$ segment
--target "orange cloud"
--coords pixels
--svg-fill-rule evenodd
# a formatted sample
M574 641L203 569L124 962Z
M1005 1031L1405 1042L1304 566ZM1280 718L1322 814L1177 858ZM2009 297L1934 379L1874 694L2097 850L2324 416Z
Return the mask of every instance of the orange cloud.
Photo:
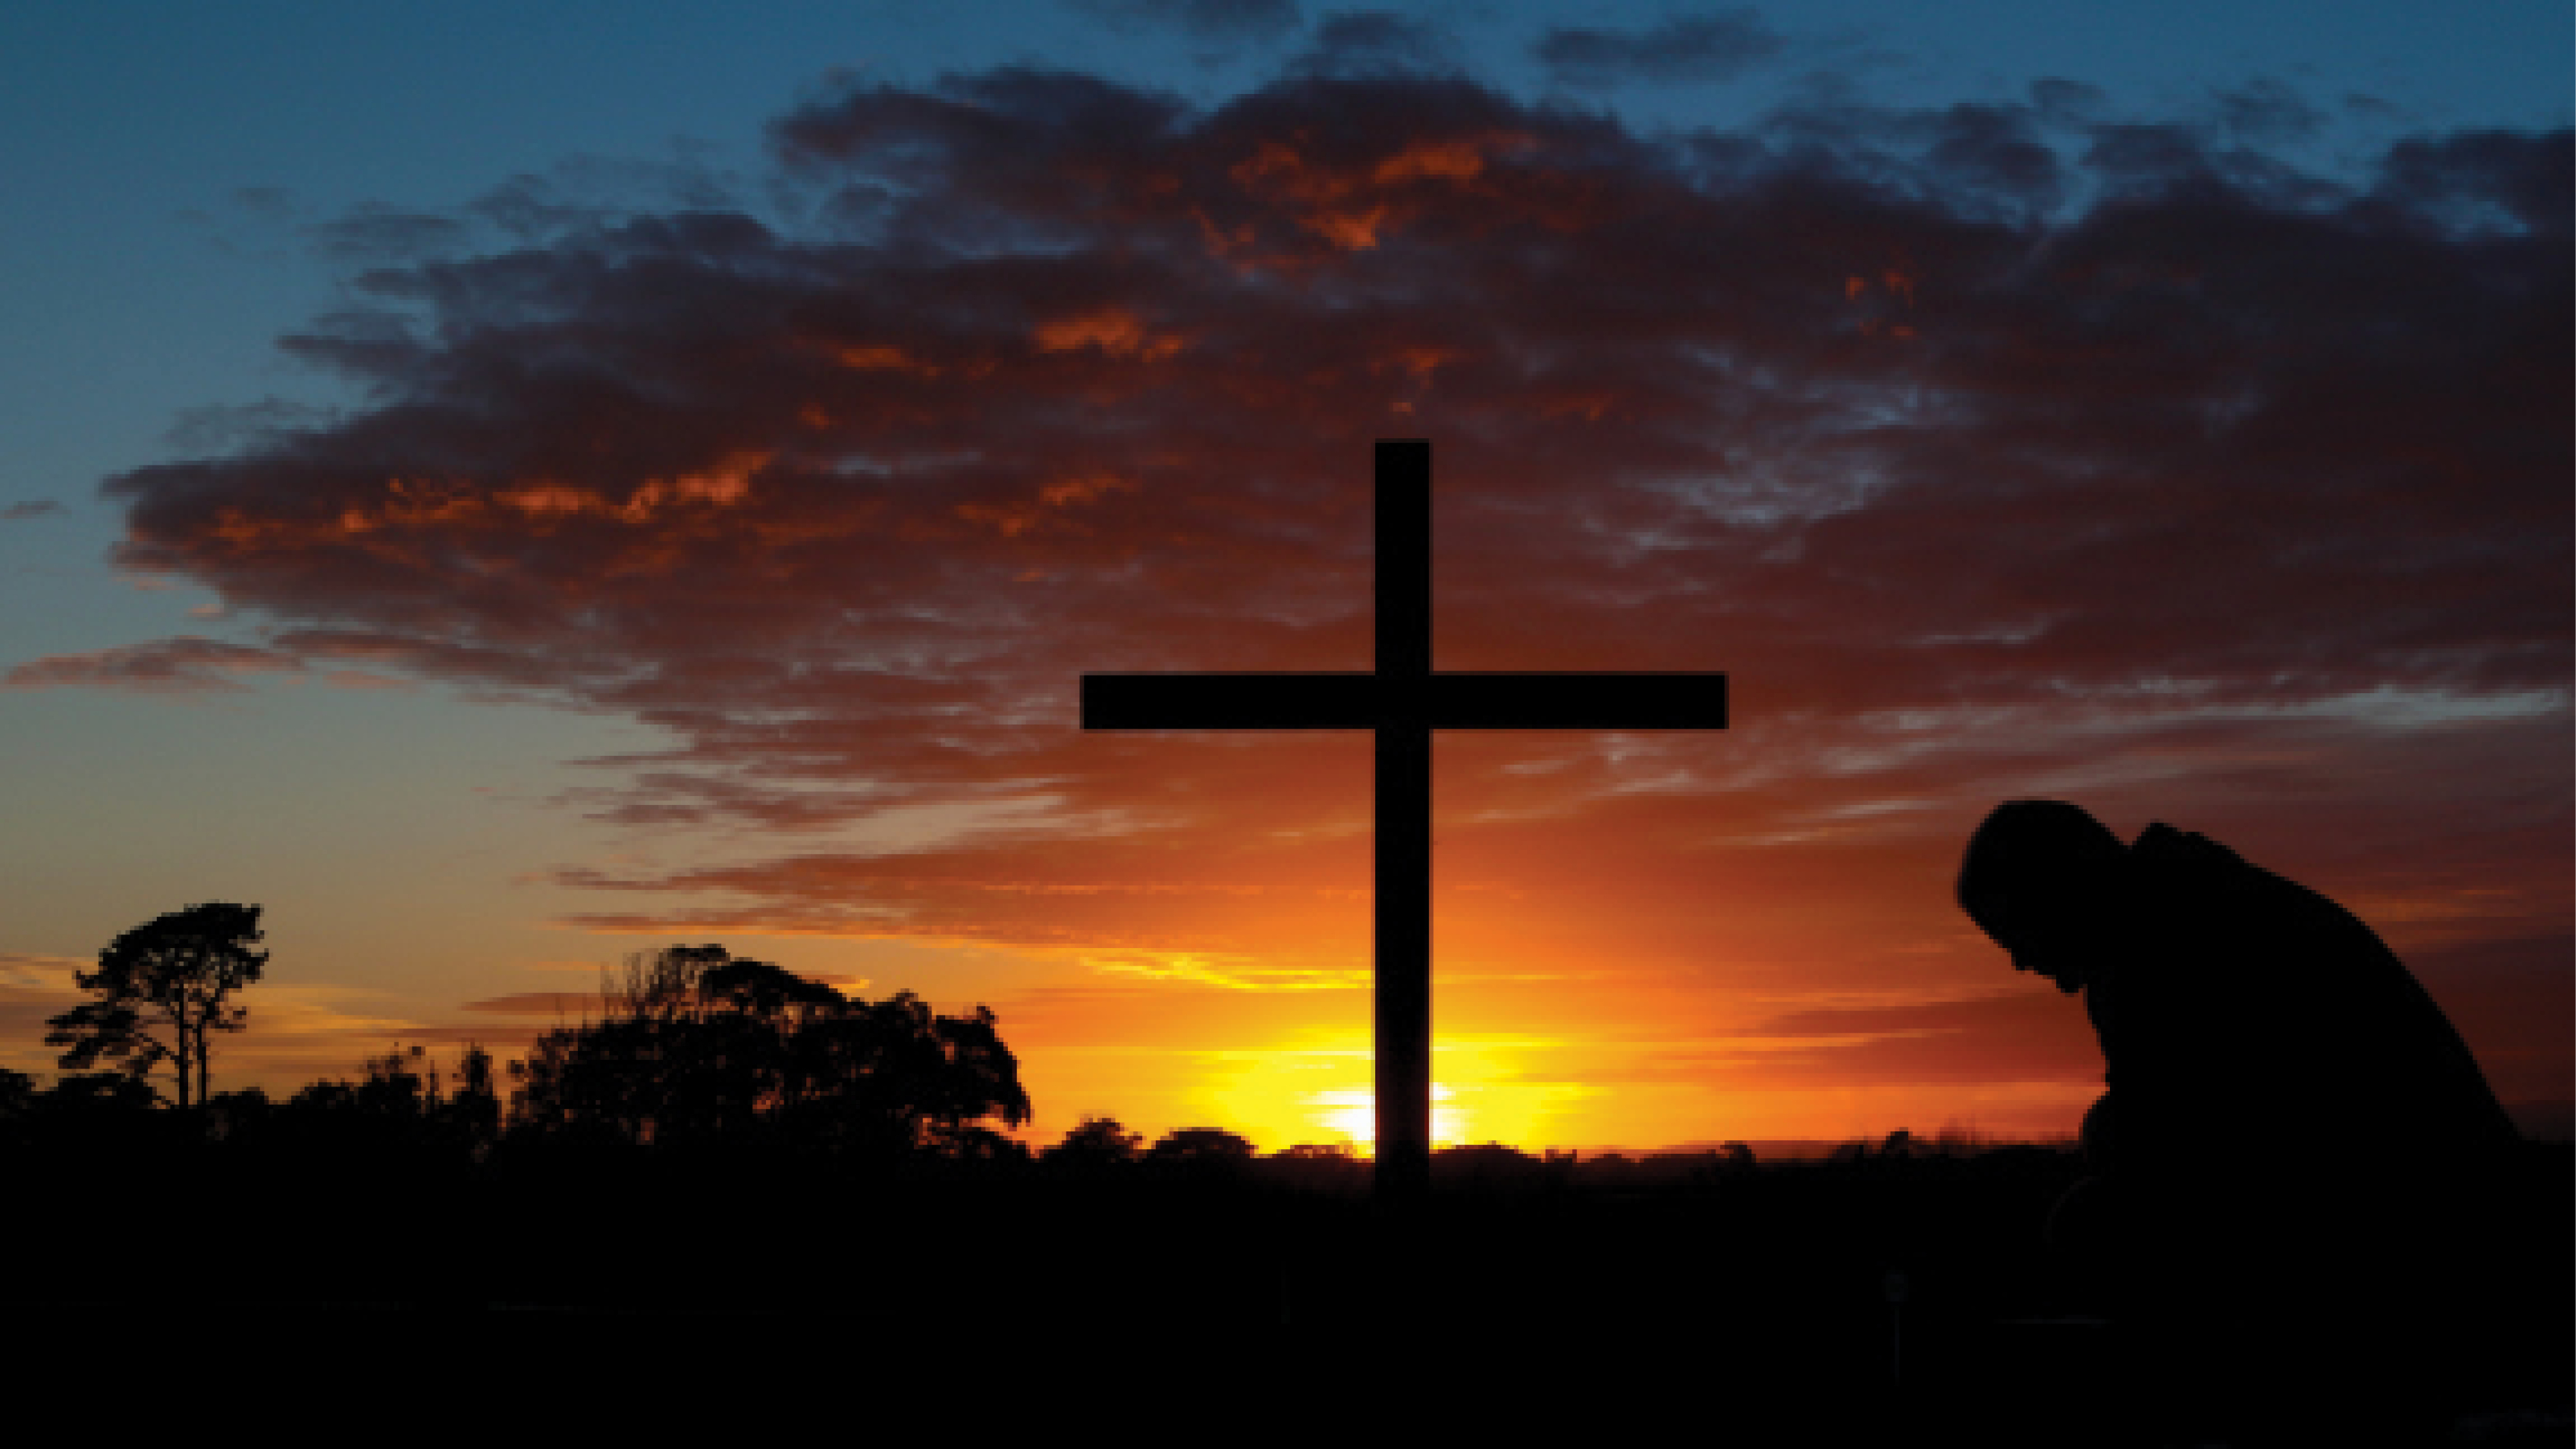
M1089 348L1111 357L1157 362L1180 352L1186 343L1177 335L1152 335L1134 312L1115 306L1056 318L1040 324L1035 335L1036 348L1044 354Z
M842 347L836 354L842 365L856 370L909 372L931 377L938 376L939 368L918 361L901 347L881 344Z
M236 675L298 672L302 666L295 658L267 649L190 636L88 652L47 656L11 666L0 680L0 689L31 690L84 687L169 696L192 697L242 690Z
M1532 148L1536 140L1522 133L1415 140L1352 169L1315 159L1289 141L1264 140L1228 173L1244 190L1291 211L1298 225L1344 251L1365 251L1378 246L1381 227L1423 212L1438 202L1424 198L1421 183L1441 183L1443 192L1464 190L1485 175L1491 153Z

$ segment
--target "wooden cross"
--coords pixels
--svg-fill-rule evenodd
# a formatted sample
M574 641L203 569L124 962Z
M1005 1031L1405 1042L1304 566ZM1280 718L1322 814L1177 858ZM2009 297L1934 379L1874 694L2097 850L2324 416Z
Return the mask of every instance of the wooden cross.
M1446 672L1432 671L1430 447L1426 440L1379 440L1376 445L1375 672L1087 674L1081 680L1082 729L1366 729L1375 735L1374 916L1376 1191L1381 1201L1417 1200L1428 1186L1431 1112L1431 732L1436 729L1657 729L1726 727L1726 676L1718 673Z

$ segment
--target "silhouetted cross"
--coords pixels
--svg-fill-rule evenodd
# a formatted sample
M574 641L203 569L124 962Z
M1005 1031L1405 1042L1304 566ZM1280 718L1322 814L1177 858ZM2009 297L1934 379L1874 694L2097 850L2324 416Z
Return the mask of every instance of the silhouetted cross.
M1431 732L1436 729L1650 729L1726 727L1726 675L1715 673L1435 673L1431 668L1430 446L1425 440L1380 440L1376 445L1375 672L1083 675L1080 708L1083 729L1368 729L1375 735L1375 1178L1381 1201L1418 1198L1428 1184L1431 1086Z

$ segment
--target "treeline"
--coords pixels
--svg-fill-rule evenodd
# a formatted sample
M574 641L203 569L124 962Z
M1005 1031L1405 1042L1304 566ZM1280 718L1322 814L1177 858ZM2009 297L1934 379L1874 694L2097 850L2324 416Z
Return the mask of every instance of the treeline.
M1030 1120L1031 1103L991 1011L939 1015L907 991L873 1003L713 944L634 953L603 983L596 1014L539 1035L523 1058L502 1064L476 1043L445 1067L417 1045L365 1059L356 1080L317 1080L280 1101L259 1090L211 1091L212 1034L241 1030L249 1014L239 998L265 969L257 906L211 902L164 915L121 935L77 981L92 997L48 1023L68 1074L43 1092L24 1074L0 1071L0 1150L64 1162L183 1149L284 1164L299 1153L355 1164L408 1160L421 1169L469 1168L498 1159L592 1161L624 1154L892 1173L1037 1171L1058 1179L1232 1181L1362 1191L1369 1166L1343 1145L1302 1145L1263 1157L1241 1136L1208 1126L1173 1131L1150 1145L1109 1117L1086 1118L1052 1145L1034 1151L1011 1134ZM1650 1157L1531 1155L1496 1144L1440 1152L1435 1180L1488 1189L1679 1186L1741 1176L1757 1167L1751 1148L1735 1142L1708 1152ZM1901 1131L1876 1147L1853 1143L1835 1155L1845 1165L1959 1155L1958 1143L1920 1144Z
M352 1079L317 1081L279 1099L257 1090L211 1091L201 1048L185 1063L186 1105L151 1081L177 1054L130 1049L117 1069L71 1073L45 1091L21 1074L0 1077L0 1172L50 1189L21 1203L21 1230L57 1249L18 1277L18 1296L56 1302L144 1290L174 1216L222 1224L223 1249L196 1258L192 1291L236 1302L396 1298L409 1303L792 1304L815 1292L912 1292L945 1303L982 1298L1151 1317L1186 1299L1221 1317L1263 1316L1285 1251L1312 1291L1366 1297L1350 1266L1368 1259L1371 1163L1346 1144L1305 1144L1265 1154L1237 1133L1186 1127L1150 1141L1110 1117L1087 1117L1049 1144L1020 1141L1032 1109L1016 1061L989 1010L941 1015L907 992L873 1002L709 944L637 953L603 984L595 1013L545 1032L507 1063L475 1044L447 1063L415 1045L368 1057ZM1858 1205L1894 1180L2006 1209L1974 1213L1978 1233L2036 1234L2037 1215L2078 1169L2071 1153L2033 1146L1976 1153L1899 1134L1818 1161L1762 1163L1748 1145L1643 1157L1459 1146L1434 1154L1433 1183L1452 1206L1553 1215L1620 1198L1668 1205L1675 1215L1636 1244L1729 1222L1776 1242L1780 1223L1858 1233L1851 1212L1900 1219L1910 1208ZM855 1238L892 1248L856 1258L811 1247ZM784 1279L759 1264L781 1251L802 1265Z
M277 1100L257 1090L203 1092L204 1058L190 1062L190 1103L153 1090L140 1051L119 1070L69 1074L43 1092L21 1074L0 1079L0 1172L52 1188L23 1207L21 1229L57 1249L18 1277L17 1295L55 1303L145 1291L174 1218L217 1222L223 1246L194 1260L192 1292L236 1302L395 1299L414 1304L550 1303L789 1307L834 1294L1016 1303L1033 1312L1150 1320L1184 1303L1224 1321L1262 1320L1289 1271L1302 1301L1367 1302L1372 1164L1346 1144L1304 1144L1269 1153L1219 1127L1182 1128L1150 1141L1109 1116L1089 1117L1042 1146L1019 1140L1032 1111L1017 1063L989 1010L941 1015L907 992L871 1002L709 944L635 954L604 985L594 1014L543 1033L517 1061L469 1044L452 1063L401 1045L365 1060L354 1079L317 1081ZM2012 1238L2033 1242L2046 1204L2080 1169L2070 1151L1919 1142L1903 1132L1814 1161L1761 1162L1749 1145L1637 1157L1463 1145L1435 1153L1432 1178L1441 1201L1484 1222L1445 1230L1451 1253L1481 1239L1525 1258L1532 1224L1553 1222L1562 1248L1593 1234L1570 1224L1604 1204L1634 1203L1647 1213L1613 1235L1669 1267L1704 1251L1710 1230L1782 1245L1827 1233L1856 1246L1953 1225L2002 1254ZM1451 1296L1463 1304L1485 1290L1464 1257Z
M1030 1103L990 1011L938 1016L909 992L868 1003L769 964L703 945L635 954L604 987L598 1016L539 1035L525 1058L502 1065L476 1044L448 1071L417 1046L366 1059L357 1080L317 1080L280 1101L257 1089L207 1093L203 1037L181 1052L159 1047L128 1006L91 1004L57 1019L56 1041L71 1037L67 1067L121 1055L117 1069L70 1072L43 1092L24 1073L0 1073L0 1139L28 1148L44 1140L105 1135L239 1145L310 1132L480 1161L505 1144L698 1150L716 1146L786 1149L862 1158L989 1158L1018 1150L1003 1131L1027 1122ZM162 1092L155 1068L176 1061L178 1093ZM121 1029L102 1052L100 1021Z
M192 1149L272 1162L302 1154L347 1164L406 1160L423 1169L468 1169L498 1160L556 1158L593 1163L620 1155L904 1173L1038 1174L1053 1180L1226 1182L1361 1193L1370 1165L1346 1144L1304 1144L1263 1156L1245 1137L1214 1127L1179 1128L1150 1143L1111 1117L1087 1117L1053 1144L1033 1149L1009 1134L1029 1121L1032 1105L990 1010L942 1016L907 991L873 1003L713 944L634 953L602 986L596 1015L538 1035L524 1058L503 1063L474 1043L449 1067L415 1044L364 1059L355 1080L318 1080L279 1100L258 1089L209 1093L202 1034L188 1054L128 1050L120 1070L72 1072L43 1092L24 1074L0 1070L0 1149L42 1158ZM1439 1184L1488 1190L1690 1187L1746 1176L1761 1166L1745 1143L1705 1151L1652 1155L1529 1153L1498 1144L1443 1149L1434 1159ZM1963 1156L1960 1142L1921 1143L1901 1130L1878 1144L1849 1143L1829 1160L1842 1168ZM178 1093L155 1091L152 1069L179 1060ZM96 1061L95 1035L66 1060ZM95 1004L61 1020L105 1020Z

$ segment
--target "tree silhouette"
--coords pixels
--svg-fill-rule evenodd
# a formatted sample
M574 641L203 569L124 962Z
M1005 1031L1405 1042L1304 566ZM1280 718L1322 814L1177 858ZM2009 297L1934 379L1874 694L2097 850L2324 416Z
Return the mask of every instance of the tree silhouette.
M1284 1148L1263 1160L1256 1171L1264 1180L1312 1191L1336 1193L1365 1189L1370 1180L1371 1163L1359 1155L1353 1143L1345 1141L1327 1144L1305 1143Z
M1030 1115L1028 1098L990 1010L941 1017L908 991L871 1004L764 962L734 959L719 945L638 952L603 989L604 1019L546 1033L512 1069L521 1083L514 1102L516 1123L541 1132L596 1133L637 1144L782 1143L875 1156L920 1151L975 1158L1003 1155L989 1121L1017 1127Z
M364 1060L365 1078L354 1086L355 1107L371 1115L408 1120L432 1116L442 1100L438 1070L423 1048L415 1044L406 1051L398 1046L381 1056Z
M98 969L76 974L77 985L98 997L49 1020L48 1045L68 1046L59 1063L67 1071L87 1071L103 1060L117 1063L130 1078L149 1085L148 1073L164 1059L175 1064L176 1096L152 1088L155 1097L183 1108L207 1098L210 1032L241 1030L247 1009L226 1004L231 994L259 978L268 954L258 949L260 907L208 902L165 915L122 934L100 954Z
M496 1085L493 1056L477 1043L469 1043L458 1067L456 1089L444 1106L451 1128L477 1159L484 1155L499 1138L503 1109Z
M32 1135L34 1118L39 1098L34 1079L27 1074L0 1067L0 1151L14 1151L22 1148Z
M1443 1185L1493 1191L1515 1191L1549 1184L1558 1179L1558 1171L1544 1160L1501 1143L1453 1146L1436 1154L1433 1161L1434 1181Z
M1128 1131L1116 1118L1105 1116L1085 1116L1062 1140L1040 1153L1040 1160L1052 1167L1079 1172L1120 1167L1136 1162L1144 1148L1142 1135Z
M1255 1145L1239 1135L1215 1127L1178 1128L1155 1142L1145 1153L1141 1163L1151 1172L1174 1180L1214 1184L1240 1180L1255 1156Z
M1218 1128L1199 1127L1176 1129L1157 1141L1146 1154L1146 1161L1157 1163L1205 1163L1235 1165L1251 1160L1255 1152L1253 1144L1237 1134Z

